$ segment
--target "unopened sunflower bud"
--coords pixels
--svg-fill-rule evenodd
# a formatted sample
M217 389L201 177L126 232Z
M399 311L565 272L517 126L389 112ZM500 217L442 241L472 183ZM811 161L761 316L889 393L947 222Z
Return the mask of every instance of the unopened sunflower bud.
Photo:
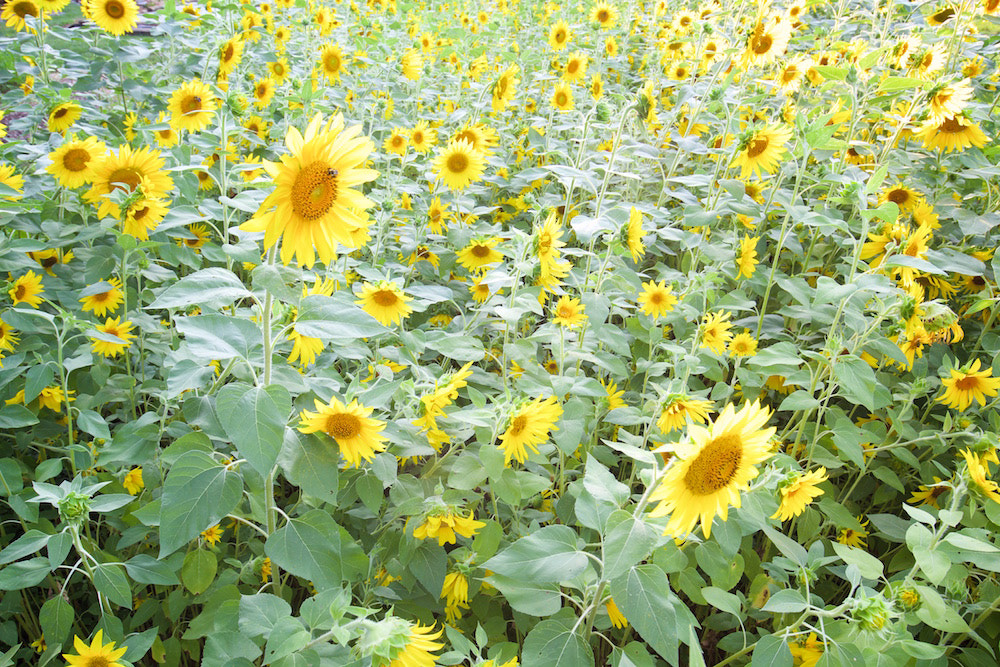
M857 600L851 613L854 620L859 624L862 629L874 632L881 632L886 629L893 615L892 605L880 594L873 597Z
M70 492L64 497L57 504L61 520L68 524L75 525L79 525L87 519L90 509L90 497L86 495L75 492Z
M239 94L230 94L227 98L227 104L235 117L241 117L245 114L249 106L249 103L245 95Z

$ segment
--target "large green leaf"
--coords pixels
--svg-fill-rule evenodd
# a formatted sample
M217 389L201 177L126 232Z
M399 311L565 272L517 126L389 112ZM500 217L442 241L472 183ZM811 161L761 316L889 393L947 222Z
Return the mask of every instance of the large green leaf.
M543 620L531 630L525 638L522 655L522 667L588 667L594 664L594 656L590 646L574 629L576 625L576 619L572 617Z
M312 510L301 517L293 519L269 536L265 545L265 552L275 565L295 575L311 580L317 590L338 587L341 583L367 571L368 559L361 547L355 543L345 529L340 526L323 510Z
M159 559L165 557L197 536L200 532L217 523L234 509L241 498L243 486L240 476L217 462L207 453L191 450L182 455L171 468L163 487L160 520L160 544Z
M591 455L586 462L584 475L574 507L575 514L582 525L602 532L610 514L620 507L629 495L628 487L617 480L604 465Z
M625 574L611 581L610 591L617 606L632 626L645 641L672 665L678 664L679 624L677 607L680 603L672 592L667 576L660 567L652 564L644 564L632 568ZM689 629L685 627L681 636L688 637ZM693 621L680 620L687 625L696 625Z
M218 309L231 304L236 300L252 296L243 283L235 274L221 267L213 267L200 270L183 278L164 289L146 309L154 310L176 308L187 308L193 305L199 305L214 309Z
M339 292L331 296L313 295L303 299L295 324L296 331L302 335L318 338L337 344L350 342L360 338L375 336L389 330L359 307L347 292Z
M339 487L339 475L340 453L334 444L328 444L316 437L302 437L295 429L285 429L284 442L278 461L287 479L307 493L327 502L335 502Z
M526 614L540 617L549 616L557 612L562 607L562 596L558 584L541 584L524 582L514 577L509 577L494 573L489 579L490 583L500 591L514 610Z
M179 317L174 320L175 328L185 336L185 347L188 354L205 361L239 358L252 361L261 356L262 344L262 335L258 326L248 320L215 314L207 314L189 317Z
M220 421L242 457L263 476L267 476L272 470L282 446L285 428L292 405L291 394L281 385L272 385L265 387L250 386L236 383L224 386L219 392L216 402L217 413Z
M642 520L622 510L615 510L607 520L608 530L603 546L604 578L609 580L624 574L634 565L645 559L655 546L658 539L657 531Z
M94 567L93 584L97 590L111 601L123 607L132 609L132 595L130 586L123 566L116 564L101 564Z
M240 631L250 637L267 636L282 618L290 616L292 612L291 607L286 601L274 595L266 593L260 593L253 595L242 595L239 605L240 609L239 626Z
M577 548L577 534L572 528L562 525L552 525L541 528L530 535L519 539L502 552L483 564L484 568L506 576L515 577L527 582L542 583L557 582L573 578L584 571L588 564L588 556Z

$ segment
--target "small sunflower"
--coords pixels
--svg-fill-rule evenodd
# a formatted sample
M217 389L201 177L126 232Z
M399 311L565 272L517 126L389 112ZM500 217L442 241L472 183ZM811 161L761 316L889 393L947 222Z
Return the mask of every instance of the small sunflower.
M286 80L290 73L289 66L286 58L278 58L277 60L268 63L267 67L270 77L274 80L276 84L280 85Z
M221 47L219 53L219 73L220 77L225 77L236 69L241 60L244 47L244 41L238 36L234 36L226 41Z
M700 347L709 349L718 354L723 354L726 346L732 338L733 334L729 331L732 325L729 320L733 314L725 311L705 314L703 323Z
M572 111L574 107L574 102L572 89L568 83L560 83L555 86L550 102L554 108L561 112L565 112Z
M320 55L321 72L331 83L335 83L340 80L345 68L344 57L343 51L339 45L330 43L323 46Z
M386 450L385 437L381 435L386 423L370 417L373 408L365 407L354 400L346 406L333 396L328 404L314 399L316 412L304 410L300 413L300 423L297 429L303 433L324 433L335 440L348 467L360 467L362 458L369 463L374 460L375 454Z
M565 66L563 70L563 80L569 82L582 82L585 78L589 62L588 55L578 51L569 55Z
M973 96L973 91L967 79L960 82L937 86L928 95L928 122L941 123L947 119L961 113Z
M8 292L9 295L12 300L12 305L17 305L21 303L26 303L33 308L38 308L41 303L44 290L42 279L40 275L35 274L33 270L29 270L27 273L19 277Z
M791 35L792 27L789 20L771 21L769 25L763 20L759 20L755 25L747 42L743 57L744 62L751 65L769 65L786 52Z
M458 262L469 271L481 273L486 271L490 266L499 262L503 259L503 254L495 248L501 240L498 236L482 239L474 240L458 253Z
M485 522L475 520L471 509L467 518L448 510L442 513L440 511L426 516L421 524L414 529L413 534L414 538L419 539L437 538L440 547L446 544L456 544L456 536L473 537L479 529L485 526Z
M111 288L96 292L93 290L101 288L93 286L87 288L79 300L84 312L92 312L99 317L104 317L115 311L124 302L121 281L113 277L105 282Z
M467 141L463 139L451 139L445 149L434 158L432 165L435 173L451 190L462 190L470 184L479 181L482 177L485 167L485 159L483 153L475 148Z
M265 109L270 105L275 93L275 87L274 80L269 77L264 77L256 81L253 86L253 94L255 106L260 109Z
M58 105L49 112L48 119L48 128L50 132L64 133L68 129L79 119L82 113L82 107L78 104L74 102L66 102Z
M610 29L614 27L619 16L617 8L610 4L605 2L598 2L592 9L589 15L589 20L599 24L602 29Z
M571 36L571 31L565 20L559 20L550 27L548 35L548 44L553 51L560 51L566 47Z
M946 152L961 151L971 147L983 148L990 138L980 129L979 125L962 114L957 114L940 122L926 121L914 135L923 140L924 146L929 149L938 149Z
M52 164L46 167L46 171L54 176L61 186L71 189L81 187L92 181L93 176L92 168L96 161L105 154L106 148L104 144L94 137L88 137L84 139L71 138L49 154Z
M63 654L63 658L68 661L70 667L125 667L118 661L127 651L127 647L115 648L115 642L103 643L103 630L98 630L89 646L78 636L74 636L74 645L77 655Z
M1000 390L1000 378L993 378L991 367L980 371L981 362L977 358L966 370L954 369L950 370L951 377L941 380L945 391L936 400L944 403L952 408L964 411L975 401L981 406L986 406L986 398L996 396Z
M667 287L664 279L658 283L651 281L642 284L643 289L637 300L643 314L658 318L673 310L677 302L677 297L672 294L672 287Z
M118 189L123 189L130 194L142 184L144 194L148 197L163 197L173 188L172 177L163 169L165 162L159 152L148 148L133 149L127 145L121 145L117 154L109 153L94 161L92 186L84 195L84 199L96 206L100 217L121 217L120 207L105 196Z
M733 161L732 166L741 168L741 178L746 179L752 176L759 177L763 172L772 173L779 167L781 159L785 152L783 148L792 136L792 132L790 127L779 125L771 125L755 131L745 139L739 151Z
M757 353L758 341L747 331L736 335L731 339L728 345L729 354L733 357L742 357L753 356Z
M121 321L121 318L107 318L104 324L95 327L98 336L91 336L92 352L107 357L116 357L131 345L131 339L135 338L134 334L130 333L134 325L129 321Z
M737 259L738 272L737 279L744 278L751 278L755 272L758 261L757 258L757 245L760 240L759 236L753 237L746 237L740 241L740 253Z
M85 0L87 7L88 16L101 28L112 35L119 36L133 31L138 22L139 8L135 0Z
M828 478L824 466L807 473L796 473L793 477L780 487L781 502L778 511L770 518L776 518L782 522L800 515L813 500L825 492L817 486Z
M410 132L410 144L416 152L423 154L427 153L437 143L437 131L429 126L428 121L419 121L416 125Z
M401 156L405 155L408 145L408 140L406 132L402 127L395 127L383 143L383 149L387 152Z
M548 440L550 431L559 428L554 425L562 416L563 410L554 396L539 398L522 405L509 417L507 428L500 437L501 447L504 451L505 465L509 467L512 458L522 464L527 458L527 449L537 453L537 447Z
M168 103L168 111L170 115L170 125L175 131L186 130L190 132L196 132L204 130L211 122L218 105L211 89L198 78L184 84L173 92Z
M374 284L365 282L362 287L362 291L355 303L384 326L390 326L394 324L402 325L402 320L407 318L412 312L412 308L406 303L412 299L405 294L401 288L393 282L381 281Z
M552 321L556 324L568 328L572 328L584 323L588 317L584 313L584 308L579 299L569 297L568 295L563 295L553 308L554 317Z
M995 481L989 478L989 469L985 457L978 455L967 448L960 453L967 463L968 476L972 484L973 490L986 497L996 502L1000 503L1000 485Z

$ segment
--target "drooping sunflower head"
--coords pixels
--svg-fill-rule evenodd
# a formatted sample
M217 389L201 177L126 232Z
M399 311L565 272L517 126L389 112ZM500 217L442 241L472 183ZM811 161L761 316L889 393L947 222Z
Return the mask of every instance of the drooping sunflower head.
M80 118L82 111L82 107L74 102L66 102L58 105L51 110L48 116L48 128L50 132L56 132L63 133L72 126L75 121Z

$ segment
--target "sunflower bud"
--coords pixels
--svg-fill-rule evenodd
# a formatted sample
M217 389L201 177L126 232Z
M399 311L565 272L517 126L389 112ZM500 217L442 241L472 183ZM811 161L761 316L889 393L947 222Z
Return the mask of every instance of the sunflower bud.
M876 632L883 632L893 616L893 610L891 604L880 594L873 597L857 600L851 613L854 620L859 623L860 627L864 630Z
M72 525L79 525L85 521L90 511L90 497L71 490L68 494L58 501L57 505L61 520L65 523Z
M245 114L249 106L248 101L245 95L237 94L230 94L227 98L227 104L234 116L241 117Z
M607 104L603 102L598 102L596 109L596 116L599 121L603 122L607 122L610 118L610 108Z
M919 591L912 586L905 586L895 590L894 602L899 606L902 611L907 612L915 611L920 608L922 601Z

